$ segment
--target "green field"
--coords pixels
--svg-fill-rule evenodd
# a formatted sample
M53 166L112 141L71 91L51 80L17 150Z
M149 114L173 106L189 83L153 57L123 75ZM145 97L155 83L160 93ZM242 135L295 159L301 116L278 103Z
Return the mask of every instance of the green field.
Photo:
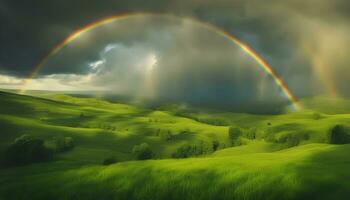
M304 111L274 115L258 115L189 109L182 109L178 106L173 106L151 109L124 104L113 103L93 98L81 98L60 94L42 94L35 96L25 96L0 91L0 151L3 152L17 138L24 134L43 139L48 147L52 146L53 138L62 136L74 138L76 145L73 150L57 154L50 161L14 167L1 167L0 172L0 199L224 199L348 199L350 195L350 144L330 144L330 130L336 125L350 126L350 101L346 99L331 99L324 97L301 100ZM148 142L155 156L150 160L138 161L132 152L133 146ZM187 145L196 147L202 153L188 157L175 159L171 156L180 148ZM240 127L242 134L233 145L228 135L229 127ZM103 160L112 156L119 162L106 166L102 165ZM213 149L213 141L218 142L218 150Z

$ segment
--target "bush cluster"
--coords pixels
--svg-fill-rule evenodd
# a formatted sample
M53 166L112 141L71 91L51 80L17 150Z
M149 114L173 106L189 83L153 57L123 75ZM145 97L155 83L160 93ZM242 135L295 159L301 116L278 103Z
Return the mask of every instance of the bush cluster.
M32 163L46 161L51 159L53 155L53 150L49 148L46 147L43 140L27 135L22 135L22 136L16 139L15 140L5 151L5 163L9 165L13 165L17 166L20 165L24 165Z
M330 130L329 135L329 143L334 144L345 144L350 143L350 131L347 129L342 125L336 125Z
M173 159L174 158L187 158L195 155L199 155L199 153L195 145L184 145L180 147L172 154Z
M137 145L134 146L132 151L136 158L136 159L141 160L145 160L150 159L154 157L154 154L150 147L147 143L141 143L143 144Z
M301 141L307 140L309 139L309 135L306 133L287 133L289 134L285 134L278 138L276 142L279 143L283 143L287 145L287 147L291 147L299 145Z
M213 141L212 144L208 143L210 144L205 143L202 141L198 142L200 143L189 145L191 144L187 144L183 145L176 149L176 150L172 155L173 158L185 158L197 156L210 153L217 150L219 146L219 142L217 141Z

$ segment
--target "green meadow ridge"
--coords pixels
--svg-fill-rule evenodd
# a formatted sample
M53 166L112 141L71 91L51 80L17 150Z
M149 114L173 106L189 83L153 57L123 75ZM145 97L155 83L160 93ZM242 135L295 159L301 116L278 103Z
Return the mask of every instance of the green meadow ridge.
M0 152L4 153L15 140L24 134L42 139L47 147L53 147L57 137L73 138L75 145L73 149L55 154L51 160L22 166L0 167L0 199L229 199L347 199L350 195L350 148L349 140L350 113L350 101L345 99L329 99L322 97L302 100L301 103L305 109L300 112L275 115L258 115L182 109L178 106L170 106L152 110L131 105L114 103L92 98L80 98L59 94L44 94L39 97L19 95L4 92L0 92ZM142 149L142 143L147 143L152 152L152 159L138 160L134 149ZM341 127L341 137L333 133L337 124Z

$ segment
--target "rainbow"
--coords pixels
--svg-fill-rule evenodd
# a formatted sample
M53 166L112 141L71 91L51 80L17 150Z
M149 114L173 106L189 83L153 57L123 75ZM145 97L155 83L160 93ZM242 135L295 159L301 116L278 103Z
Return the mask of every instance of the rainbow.
M68 44L83 34L96 28L101 26L115 22L115 21L132 17L143 16L169 16L174 17L174 16L162 14L142 13L128 13L119 15L107 17L93 22L86 25L76 31L72 34L67 37L53 48L51 50L39 63L39 64L35 66L33 70L29 75L23 82L21 87L18 91L19 94L24 94L26 87L30 82L38 73L42 68L49 60L53 56L57 53ZM296 97L292 93L285 84L272 67L266 62L262 56L261 56L244 42L240 40L235 36L209 23L205 23L200 21L196 19L188 18L189 19L200 24L226 38L238 46L252 57L266 73L272 77L277 87L281 89L286 98L290 101L292 105L295 110L300 110L301 108Z

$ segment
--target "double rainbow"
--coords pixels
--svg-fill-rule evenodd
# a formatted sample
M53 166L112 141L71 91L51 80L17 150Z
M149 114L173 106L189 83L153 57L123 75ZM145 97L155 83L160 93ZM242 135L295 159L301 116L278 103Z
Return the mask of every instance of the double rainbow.
M26 89L26 87L30 82L38 73L49 60L53 56L57 53L68 44L79 37L81 35L98 27L115 22L115 21L132 17L143 16L164 16L164 14L137 13L136 13L129 13L120 15L113 16L101 19L88 24L79 29L59 43L41 60L39 64L35 66L33 70L27 78L23 82L22 86L17 93L23 94ZM288 88L272 67L265 61L263 57L242 41L235 36L213 25L213 24L201 22L195 19L190 19L193 21L199 23L205 27L209 29L226 38L240 47L244 51L250 55L261 67L264 71L272 77L275 83L281 90L286 97L291 103L295 110L300 110L301 108L296 98Z

